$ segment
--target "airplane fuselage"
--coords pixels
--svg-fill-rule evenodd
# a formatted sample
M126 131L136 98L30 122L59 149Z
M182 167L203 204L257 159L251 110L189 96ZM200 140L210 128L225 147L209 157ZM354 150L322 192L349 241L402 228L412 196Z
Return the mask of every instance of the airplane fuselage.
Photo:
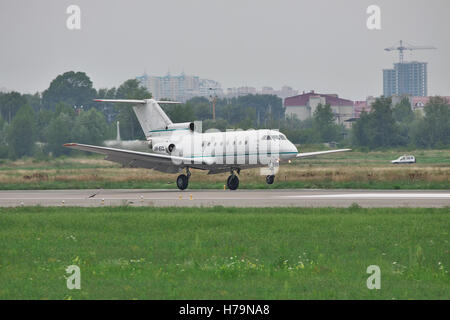
M179 133L175 132L165 137L161 137L152 139L152 148L154 152L162 154L168 154L192 159L199 162L207 162L213 165L239 168L250 167L267 166L274 162L282 162L290 159L296 157L298 151L294 144L287 139L284 134L274 130L241 130L237 131L199 133L194 132L186 133Z

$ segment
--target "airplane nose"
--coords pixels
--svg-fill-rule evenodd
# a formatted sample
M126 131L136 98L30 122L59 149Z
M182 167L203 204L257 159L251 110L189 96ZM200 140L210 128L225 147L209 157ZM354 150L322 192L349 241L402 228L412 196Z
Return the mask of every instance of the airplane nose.
M296 146L291 142L289 142L289 152L293 152L298 153L298 150Z
M291 159L291 158L295 157L298 152L298 150L297 148L292 142L288 141L284 141L284 144L282 156L281 158L285 160Z

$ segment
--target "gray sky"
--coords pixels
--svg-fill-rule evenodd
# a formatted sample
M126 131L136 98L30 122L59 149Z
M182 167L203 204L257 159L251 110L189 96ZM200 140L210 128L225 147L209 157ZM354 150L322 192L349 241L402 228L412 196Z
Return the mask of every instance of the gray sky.
M172 74L184 72L219 81L224 88L243 85L280 87L287 84L298 90L314 90L324 93L336 93L345 98L362 100L368 95L382 95L382 68L392 68L392 63L398 60L398 52L387 53L383 49L402 39L416 45L435 45L439 50L414 51L406 54L406 60L429 61L429 94L450 95L450 0L444 0L318 0L298 1L226 0L222 1L206 0L155 1L121 0L0 0L0 86L24 92L43 91L57 75L70 70L87 72L96 88L117 86L125 80L140 75L146 70L148 74L165 75L169 69ZM373 3L381 7L381 31L371 31L366 28L366 8ZM66 9L71 3L81 7L81 30L74 31L66 29Z

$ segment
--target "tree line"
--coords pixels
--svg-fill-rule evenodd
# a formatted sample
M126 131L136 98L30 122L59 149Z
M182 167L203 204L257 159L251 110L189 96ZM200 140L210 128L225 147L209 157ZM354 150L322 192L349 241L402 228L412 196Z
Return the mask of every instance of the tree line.
M392 107L392 102L390 98L380 97L372 104L371 113L363 112L352 128L352 145L373 149L392 147L440 148L448 148L450 145L450 106L448 101L441 97L431 97L429 101L425 106L423 110L424 114L420 111L413 112L407 98L403 98L401 102Z
M444 148L450 146L450 109L447 101L439 97L432 97L424 109L424 114L412 111L407 98L393 107L391 99L382 97L375 100L369 113L363 112L350 129L335 123L335 118L330 105L319 105L310 119L302 121L294 117L285 117L281 99L273 95L249 95L241 97L217 99L215 105L216 121L212 120L212 104L209 99L202 97L193 98L182 104L161 105L173 122L182 122L202 120L203 131L212 128L223 130L235 128L243 129L278 128L294 143L303 144L334 142L345 145L370 149L405 146L425 148ZM70 71L56 77L44 92L33 94L23 94L16 92L0 93L0 157L13 159L25 156L59 156L73 152L61 145L72 142L101 145L104 140L115 138L115 122L120 120L121 136L124 140L145 139L132 108L117 104L92 102L94 98L113 99L142 99L151 98L151 93L135 79L127 80L118 87L95 89L91 80L84 72L76 72Z

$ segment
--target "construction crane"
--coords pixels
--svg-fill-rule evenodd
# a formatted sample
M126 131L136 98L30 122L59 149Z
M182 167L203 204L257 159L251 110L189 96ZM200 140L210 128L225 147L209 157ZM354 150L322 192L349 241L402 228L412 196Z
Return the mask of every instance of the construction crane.
M403 64L404 57L404 53L402 53L406 50L412 51L413 50L418 50L433 49L437 49L436 47L430 46L418 46L412 45L401 40L400 39L399 43L392 46L383 50L388 51L392 51L396 50L399 51L399 62Z

